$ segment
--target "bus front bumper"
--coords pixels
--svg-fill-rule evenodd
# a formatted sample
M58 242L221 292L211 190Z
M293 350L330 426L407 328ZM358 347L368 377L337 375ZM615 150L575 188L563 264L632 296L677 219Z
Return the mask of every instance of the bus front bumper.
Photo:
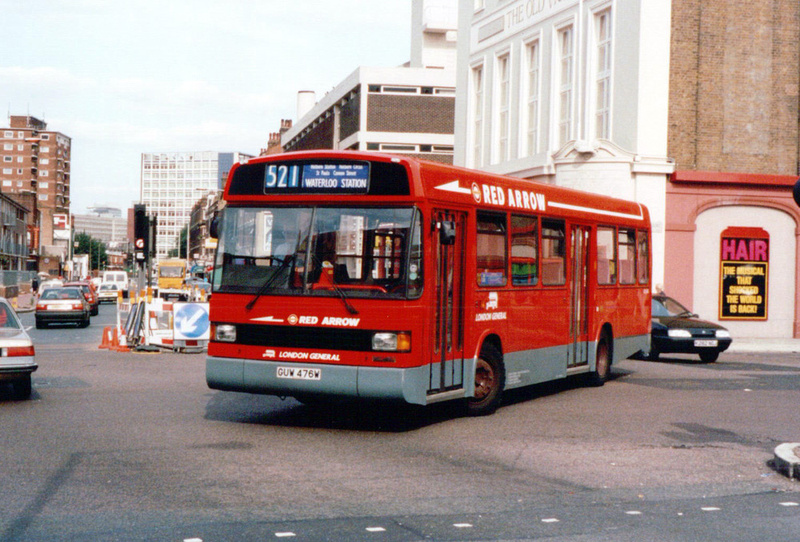
M206 378L208 386L213 389L282 396L325 396L393 401L404 401L411 404L427 405L426 391L430 378L430 366L406 368L345 366L341 365L284 363L279 362L208 356L206 360Z

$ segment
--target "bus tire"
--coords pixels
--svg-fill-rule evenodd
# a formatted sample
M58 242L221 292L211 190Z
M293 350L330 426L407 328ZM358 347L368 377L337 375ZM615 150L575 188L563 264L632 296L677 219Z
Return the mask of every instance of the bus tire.
M475 389L474 396L467 399L466 405L467 413L472 416L479 416L492 414L500 404L505 383L505 369L500 352L493 346L485 345L482 349L476 363L475 376Z
M595 369L590 375L590 384L594 386L602 386L608 379L610 374L612 355L612 349L611 342L607 334L603 333L600 338L597 344L596 352Z

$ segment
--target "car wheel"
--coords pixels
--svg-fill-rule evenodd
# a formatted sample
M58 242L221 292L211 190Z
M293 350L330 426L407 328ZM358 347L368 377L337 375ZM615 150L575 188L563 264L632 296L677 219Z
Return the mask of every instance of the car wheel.
M98 305L93 307L91 312L91 316L97 316L99 313L99 303Z
M703 352L699 354L702 362L707 363L714 363L718 359L720 352L716 351L712 351L710 352Z
M29 374L24 377L20 379L16 380L12 383L14 394L18 399L26 399L30 397L32 390L32 384L31 375Z
M83 328L89 327L90 323L90 317L88 314L85 318L79 325Z
M475 372L475 396L467 399L466 407L468 414L474 416L488 415L494 412L499 406L505 384L505 371L501 354L493 346L484 346L478 359Z

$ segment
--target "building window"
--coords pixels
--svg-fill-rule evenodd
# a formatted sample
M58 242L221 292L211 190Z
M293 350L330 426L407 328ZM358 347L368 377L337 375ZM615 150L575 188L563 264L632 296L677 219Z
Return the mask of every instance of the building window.
M597 58L595 80L595 137L600 138L610 139L611 66L612 52L610 9L595 15L596 37L596 54Z
M497 130L496 135L494 159L495 163L504 161L509 159L510 100L509 54L507 54L497 57L496 72L497 96L497 103L496 112L497 118L495 124Z
M472 140L473 157L472 157L473 167L479 167L483 166L483 107L484 87L483 66L478 66L472 69L472 105L473 109L472 113Z
M572 130L573 124L573 86L574 58L573 27L569 26L561 29L558 33L558 52L560 61L559 82L559 94L558 141L559 147L564 145L573 138Z
M540 52L539 41L537 40L527 44L525 48L526 52L526 75L525 79L526 85L527 105L527 109L524 115L525 123L525 141L524 154L528 156L534 155L538 151L539 133L539 107L540 85Z

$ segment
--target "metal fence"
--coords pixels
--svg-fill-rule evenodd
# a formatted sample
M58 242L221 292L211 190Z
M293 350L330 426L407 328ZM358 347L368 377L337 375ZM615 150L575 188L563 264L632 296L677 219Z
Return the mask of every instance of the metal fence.
M0 270L0 286L11 286L26 283L30 284L37 273L34 271L18 271Z

